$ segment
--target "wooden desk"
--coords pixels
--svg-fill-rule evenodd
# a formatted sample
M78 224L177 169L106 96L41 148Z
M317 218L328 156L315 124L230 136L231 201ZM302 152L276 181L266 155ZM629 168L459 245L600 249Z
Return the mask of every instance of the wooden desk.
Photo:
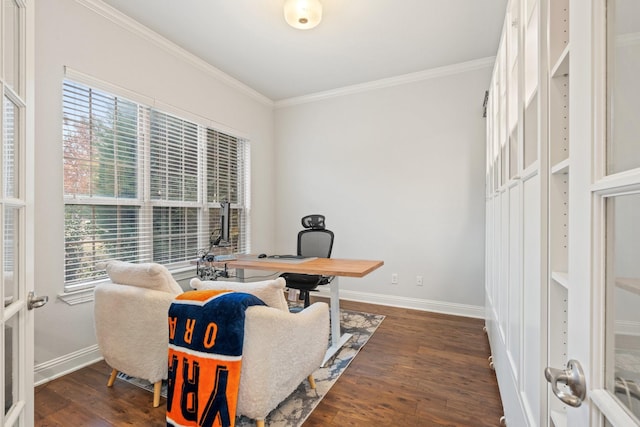
M258 258L254 255L238 255L237 259L226 263L228 268L234 268L238 270L249 269L288 272L292 273L315 274L330 276L335 276L330 285L331 345L328 350L323 361L323 366L353 335L346 333L341 335L340 322L339 295L339 282L338 277L363 277L383 265L383 261L324 258L316 258L301 262L295 261L280 260L271 258ZM239 271L237 276L242 276L243 272Z

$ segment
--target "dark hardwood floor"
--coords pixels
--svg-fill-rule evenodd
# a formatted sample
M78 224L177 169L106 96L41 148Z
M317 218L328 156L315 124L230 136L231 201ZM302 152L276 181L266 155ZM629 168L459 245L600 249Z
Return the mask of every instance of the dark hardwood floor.
M304 427L319 426L498 426L503 412L495 375L488 365L489 347L482 320L444 315L412 310L344 301L341 306L348 309L383 314L387 316L374 335L305 422ZM35 425L41 427L66 426L166 426L164 398L159 408L152 408L152 394L119 380L112 388L105 387L111 369L102 361L40 386L35 389Z

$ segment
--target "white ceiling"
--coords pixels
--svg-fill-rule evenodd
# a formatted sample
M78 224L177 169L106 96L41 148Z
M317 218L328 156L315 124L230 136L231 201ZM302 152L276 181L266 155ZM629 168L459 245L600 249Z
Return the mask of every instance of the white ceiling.
M105 2L265 96L274 101L325 91L493 56L497 51L507 0L323 0L323 21L312 30L297 30L285 24L282 8L283 0L103 0Z

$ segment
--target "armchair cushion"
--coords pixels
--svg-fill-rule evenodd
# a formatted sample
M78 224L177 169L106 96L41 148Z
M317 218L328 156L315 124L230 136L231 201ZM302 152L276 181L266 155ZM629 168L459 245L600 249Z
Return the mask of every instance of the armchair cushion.
M115 260L105 262L104 266L111 281L116 284L121 284L139 287L175 294L181 294L183 290L165 266L155 263L147 263L137 264Z
M203 290L207 289L214 290L228 290L249 293L259 298L268 306L287 312L289 311L287 302L284 296L285 280L281 278L257 282L242 282L220 281L203 281L198 278L192 278L189 285L194 289L199 290Z
M273 409L296 389L302 381L320 367L328 345L329 331L329 308L325 302L317 302L298 313L286 313L269 307L253 306L246 310L243 361L238 398L237 413L255 419L264 419Z

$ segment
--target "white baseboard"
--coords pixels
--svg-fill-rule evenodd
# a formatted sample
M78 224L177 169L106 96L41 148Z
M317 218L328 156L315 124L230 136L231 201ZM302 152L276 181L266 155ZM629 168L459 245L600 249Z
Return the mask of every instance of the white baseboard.
M340 289L340 299L389 306L399 307L439 313L467 317L478 318L485 319L485 310L484 306L476 306L446 302L407 297L352 291ZM329 298L330 294L328 287L318 287L319 293L324 297Z
M97 345L91 346L40 364L36 364L34 368L34 385L37 386L85 367L103 359L102 355L99 350Z

